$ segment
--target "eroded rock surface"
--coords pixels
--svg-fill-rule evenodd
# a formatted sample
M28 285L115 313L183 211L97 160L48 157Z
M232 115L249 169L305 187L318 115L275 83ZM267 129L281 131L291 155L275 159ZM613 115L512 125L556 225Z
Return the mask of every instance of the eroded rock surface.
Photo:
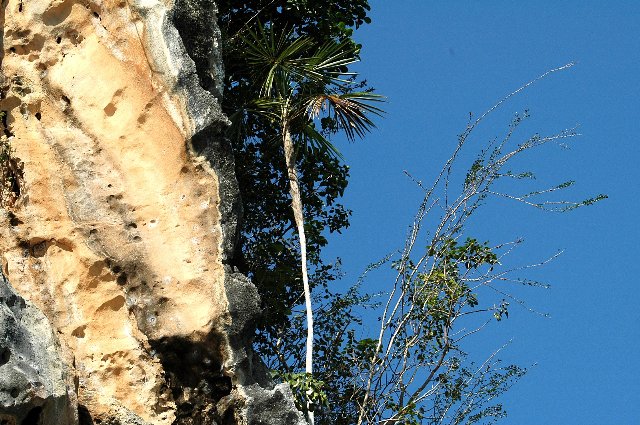
M54 332L44 314L16 293L0 271L0 390L0 424L72 423L77 415L76 400L72 372L59 356L59 345Z
M51 401L61 416L51 421L43 409L42 424L303 424L286 387L270 388L249 347L252 320L258 309L256 289L226 265L233 249L239 206L231 153L221 134L228 122L219 109L221 68L213 2L198 0L173 3L150 0L4 0L0 8L2 80L0 86L0 110L5 112L1 129L14 150L13 195L0 211L0 253L5 276L29 310L43 315L28 332L42 333L49 357L39 357L61 381L34 398ZM17 409L0 398L0 417ZM75 385L71 394L61 392L71 378ZM259 406L274 409L271 422ZM71 413L65 411L67 400L74 405ZM11 311L13 320L20 322L19 312ZM0 395L12 390L3 387L0 379Z

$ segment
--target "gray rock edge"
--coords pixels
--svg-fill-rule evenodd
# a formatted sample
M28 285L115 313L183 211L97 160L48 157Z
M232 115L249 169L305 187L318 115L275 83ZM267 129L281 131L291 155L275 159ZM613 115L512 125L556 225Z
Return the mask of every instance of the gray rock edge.
M1 271L0 273L0 423L32 423L64 425L74 425L78 423L76 390L73 384L73 371L69 369L59 354L61 349L52 327L44 313L17 293Z

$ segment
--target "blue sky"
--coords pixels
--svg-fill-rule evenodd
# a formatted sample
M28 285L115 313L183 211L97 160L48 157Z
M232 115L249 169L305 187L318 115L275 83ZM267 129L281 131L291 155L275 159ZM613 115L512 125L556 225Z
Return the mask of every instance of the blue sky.
M406 170L427 183L434 177L456 144L456 135L463 131L470 112L480 114L503 96L547 70L575 60L578 64L529 88L483 124L473 142L479 147L492 137L503 134L513 113L528 107L532 116L520 135L548 134L577 125L582 136L572 141L567 149L554 145L522 158L521 167L537 172L540 184L577 180L577 185L565 197L577 200L604 192L610 198L596 205L566 214L550 214L503 200L480 211L472 224L473 236L496 243L523 236L527 244L511 258L516 263L534 263L562 249L565 253L550 265L525 275L550 282L552 289L518 290L529 306L552 317L545 318L513 305L509 319L494 326L470 344L479 359L509 340L513 341L501 357L524 366L537 364L504 399L509 415L504 424L640 424L640 332L638 239L640 235L636 212L640 206L638 123L640 111L640 1L571 1L559 2L473 1L446 2L370 0L373 23L357 31L356 38L365 47L358 69L381 94L388 96L387 115L365 141L350 144L338 142L352 173L345 202L354 212L349 230L332 239L326 254L343 258L346 285L353 282L369 263L400 247L421 194L402 172Z

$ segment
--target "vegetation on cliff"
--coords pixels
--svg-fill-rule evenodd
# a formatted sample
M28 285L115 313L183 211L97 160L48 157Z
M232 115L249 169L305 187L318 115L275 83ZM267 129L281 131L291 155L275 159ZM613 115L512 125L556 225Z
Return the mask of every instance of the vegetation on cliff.
M505 269L502 261L522 240L493 244L474 239L467 229L468 219L491 197L502 196L544 210L567 211L602 200L604 195L578 202L556 201L548 195L572 186L570 181L519 195L509 195L496 188L497 181L531 179L531 172L512 173L507 167L524 152L576 136L572 128L551 135L520 136L519 127L529 116L527 110L515 115L502 136L475 153L476 159L468 168L458 166L469 137L489 114L539 79L572 66L556 68L508 95L478 118L470 121L458 139L458 144L432 186L415 181L424 194L404 247L395 255L371 265L370 270L390 266L394 276L384 297L362 292L362 280L349 289L329 287L338 274L335 265L325 263L321 254L327 232L338 232L348 226L350 211L339 202L348 182L348 169L326 144L305 145L304 155L297 155L294 163L286 164L282 140L286 126L281 115L245 113L264 96L264 85L249 67L246 41L260 31L266 34L278 28L288 28L293 39L350 46L357 57L360 46L351 39L353 30L367 22L368 2L262 1L251 3L230 0L220 3L220 22L227 49L225 53L226 81L223 107L228 115L244 122L229 132L235 146L237 173L246 212L236 265L251 277L261 293L265 310L255 344L275 374L291 384L302 410L314 410L317 424L466 424L494 422L506 415L498 397L527 371L517 365L503 365L498 358L500 349L479 364L469 361L464 347L467 337L481 331L488 321L508 318L511 295L497 283L536 286L546 285L517 276L520 269ZM299 266L301 259L295 229L300 226L290 208L288 171L297 169L311 274L309 281L315 288L315 374L305 373L304 316L293 309L303 303ZM316 132L326 140L340 129L340 121L330 116L321 120ZM370 92L366 82L353 77L343 82L342 93ZM377 317L379 326L371 333L364 332L363 317ZM304 139L308 135L301 126L291 126L292 136ZM346 76L349 63L343 63L333 71ZM297 81L284 84L289 91Z
M247 66L252 72L252 79L261 96L230 117L234 126L241 126L249 120L251 115L259 115L267 119L278 128L283 147L295 225L298 236L305 304L307 333L305 363L305 372L311 376L313 369L313 311L307 267L307 250L304 214L297 169L297 157L304 153L307 146L315 147L317 152L337 154L337 150L327 138L316 129L315 122L327 118L335 123L334 131L342 130L351 141L357 136L361 137L374 125L368 115L373 114L380 115L382 111L371 103L381 100L380 96L367 92L350 92L339 69L356 61L351 43L337 43L331 40L319 46L310 37L295 37L292 32L279 33L272 27L268 29L259 28L257 32L249 31L249 36L241 36ZM309 410L309 418L313 423L313 412Z
M259 327L263 331L258 337L258 343L267 345L276 340L280 330L290 326L289 316L293 305L299 305L302 285L299 269L300 256L295 229L295 222L287 189L289 185L282 142L279 136L279 124L260 114L245 115L244 125L231 127L237 132L231 133L236 159L236 174L239 182L244 209L241 238L235 258L236 264L243 272L249 274L259 289L263 299L270 301ZM225 82L223 108L227 115L239 117L238 111L244 111L260 95L246 60L242 37L249 36L249 29L256 29L259 21L264 28L273 27L282 32L289 30L297 37L309 37L317 46L332 41L348 43L357 56L358 47L351 37L353 29L369 21L366 15L369 8L367 1L328 3L320 1L268 1L246 2L230 0L219 2L219 23L224 39ZM298 155L296 161L305 220L309 271L312 286L324 286L337 278L336 262L325 262L321 254L327 243L326 232L339 232L348 226L351 212L340 201L348 182L348 167L331 151L316 145L306 146L305 155ZM328 139L337 130L335 121L325 116L320 122L319 132ZM343 84L345 91L367 91L365 81L352 80ZM348 72L348 66L342 66L340 71Z

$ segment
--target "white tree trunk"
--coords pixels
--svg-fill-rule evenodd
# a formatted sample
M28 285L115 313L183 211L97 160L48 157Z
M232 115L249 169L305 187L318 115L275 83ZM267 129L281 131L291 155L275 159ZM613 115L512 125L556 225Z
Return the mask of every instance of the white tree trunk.
M301 256L301 263L302 275L306 309L307 325L306 355L305 368L306 373L313 374L313 316L311 300L311 293L308 280L306 242L306 238L304 228L303 208L300 193L296 163L295 152L289 129L287 123L283 123L282 129L285 158L290 188L290 193L292 200L292 208L299 237ZM314 416L312 411L310 411L310 403L307 399L308 416L311 425L314 425Z

